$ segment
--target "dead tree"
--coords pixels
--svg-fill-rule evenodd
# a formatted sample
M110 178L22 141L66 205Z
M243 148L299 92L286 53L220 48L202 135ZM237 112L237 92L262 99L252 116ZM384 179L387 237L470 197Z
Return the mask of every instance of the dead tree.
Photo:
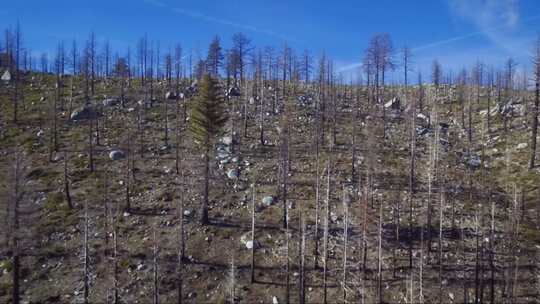
M286 226L284 230L285 234L286 257L286 263L285 267L286 277L286 281L285 286L286 284L285 300L285 304L289 304L290 298L290 270L289 241L289 218L287 214L286 221Z
M343 206L344 210L343 243L343 275L342 279L343 297L343 302L346 303L347 301L347 256L348 236L349 208L350 198L343 188Z
M305 304L306 300L305 283L305 246L306 248L305 237L306 230L305 223L304 215L302 212L300 220L300 232L301 234L299 250L300 260L300 271L299 276L300 274L299 285L299 304Z
M439 303L442 303L443 299L442 300L443 292L443 259L442 254L443 250L442 248L443 226L443 210L445 202L445 195L444 190L440 189L439 212L439 225L438 248L438 255L439 289ZM442 184L441 187L445 187Z
M414 200L414 196L415 186L414 188L415 176L416 140L416 102L415 98L411 98L410 115L410 155L409 178L409 190L408 188L409 195L408 200L409 198L409 267L412 272L413 266L413 256L412 251L413 247L412 243L413 235L413 220ZM405 97L408 101L408 94L407 80L405 86ZM405 55L405 62L408 62L408 56ZM407 75L407 69L405 69L405 75Z
M540 102L540 35L536 43L535 52L533 60L535 89L535 93L533 113L532 121L531 138L531 154L529 164L529 169L533 169L535 165L536 155L537 142L538 124L538 118Z
M184 216L184 202L185 180L185 176L182 170L182 177L180 189L180 197L178 207L178 213L177 215L179 223L178 240L177 268L177 303L180 304L182 303L183 295L183 263L185 255L185 249Z
M319 228L320 194L320 167L319 163L320 153L320 147L319 143L320 137L319 111L317 110L315 121L315 134L314 138L315 142L316 167L315 174L315 217L314 240L315 244L314 249L314 268L316 269L320 266L318 265L319 255Z
M88 122L88 146L89 162L88 167L90 171L90 172L94 172L95 168L94 164L94 160L93 133L93 119L89 119Z
M231 264L229 282L230 285L229 286L230 304L234 304L235 302L236 295L235 294L236 276L235 263L234 256L232 256L231 259Z
M252 187L252 203L251 226L251 231L252 229L251 238L252 245L251 252L251 263L250 276L250 280L252 284L255 282L255 188L253 184Z
M329 214L330 188L330 178L331 174L330 165L330 159L327 164L327 184L325 206L324 230L323 239L323 303L327 304L327 283L328 261L328 240L329 234L328 236L329 230Z
M283 214L283 228L286 228L287 223L288 211L287 205L288 185L288 178L290 170L289 148L290 134L290 123L289 118L292 113L292 106L287 102L287 109L281 118L280 125L280 150L279 148L280 156L280 177L279 175L280 183L280 189L282 202Z
M18 123L19 94L20 88L20 60L21 50L22 36L19 23L17 24L14 35L15 35L13 43L15 44L14 56L14 66L13 64L14 76L13 103L13 123Z
M71 198L69 184L68 164L68 155L67 151L65 151L63 156L64 170L64 179L63 177L64 185L64 190L66 198L67 206L68 204L69 209L73 209L72 199Z
M22 237L22 228L20 224L21 216L21 209L25 193L24 187L25 183L24 171L25 169L21 152L16 152L14 162L9 172L7 181L11 185L7 196L7 210L6 214L7 226L6 232L7 246L11 252L11 262L12 266L11 273L12 284L11 289L11 303L17 304L20 303L20 286L21 264L21 257L22 255L20 245Z
M176 111L176 117L175 122L176 120L175 145L175 163L176 175L180 174L181 161L180 157L181 139L182 141L181 132L181 126L180 113L179 98L177 94L176 101L175 103L176 107L175 113Z
M382 236L383 208L383 204L381 200L379 203L379 208L378 231L378 244L377 255L378 253L377 260L377 287L378 303L383 303L383 299L382 276Z
M85 199L84 214L84 225L83 248L83 257L84 261L83 268L83 303L88 304L89 290L89 281L90 277L89 270L89 251L88 240L89 236L88 209L88 203Z
M156 235L156 229L154 226L153 237L153 304L158 304L159 302L159 298L158 279L159 279L158 272L158 245Z
M131 208L131 192L130 184L131 174L130 174L132 169L130 160L132 156L131 153L131 135L129 134L128 133L126 154L125 177L126 181L125 182L125 210L130 212Z
M164 105L164 121L163 119L164 127L163 125L164 131L164 145L168 150L169 146L169 127L168 108L168 102L169 102L167 98L165 98L163 103Z
M119 293L118 270L118 232L117 219L116 221L117 216L117 212L115 212L115 213L112 217L113 221L112 226L113 224L113 304L118 304L120 300Z

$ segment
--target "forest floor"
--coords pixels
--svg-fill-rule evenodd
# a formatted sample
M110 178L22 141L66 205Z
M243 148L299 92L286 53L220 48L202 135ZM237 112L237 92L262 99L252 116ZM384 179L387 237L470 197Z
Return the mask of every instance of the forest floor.
M158 245L159 298L162 303L175 302L179 240L179 201L184 200L185 253L183 290L185 303L223 303L230 298L231 263L234 262L236 302L243 303L285 303L286 236L283 227L283 202L278 191L279 151L279 115L272 111L272 99L265 100L263 112L265 146L259 142L260 106L244 101L244 95L231 101L247 105L247 135L243 134L243 112L228 113L238 133L229 161L219 162L214 148L210 192L210 225L199 224L203 164L199 149L194 145L183 125L182 105L177 113L175 102L164 100L165 86L156 85L157 100L144 114L143 156L136 120L137 101L144 98L138 83L128 90L126 106L105 107L95 148L95 173L88 171L88 123L69 121L69 102L57 115L59 152L49 153L53 119L50 113L54 95L53 79L37 76L25 86L19 124L10 123L12 108L5 86L0 89L1 122L0 158L3 198L9 199L14 150L22 151L26 165L24 202L21 215L22 299L29 303L81 302L83 287L83 244L85 204L88 208L89 229L90 303L103 303L112 296L112 249L111 214L116 214L118 229L119 295L122 303L152 303L153 288L153 246ZM409 223L410 122L406 100L417 98L418 87L412 88L406 99L401 88L387 87L384 99L401 98L401 110L387 109L384 124L381 113L368 107L364 87L360 95L360 115L356 117L356 99L349 88L337 87L335 132L329 115L317 165L314 141L314 87L289 89L288 97L292 102L288 195L291 302L298 303L300 219L304 215L307 224L306 261L307 303L321 303L323 298L322 243L323 210L327 191L327 161L332 162L329 194L328 301L334 303L348 301L357 303L362 295L367 303L377 302L379 223L382 229L381 256L382 298L385 303L407 303L419 301L453 303L472 302L475 296L475 269L480 269L481 292L486 303L490 298L491 268L493 272L495 302L500 302L512 292L516 304L540 301L538 270L540 235L538 229L538 169L527 170L530 148L529 112L525 101L517 102L504 128L503 116L494 112L487 131L485 111L487 107L486 87L479 101L471 102L473 141L467 140L468 104L460 104L453 89L425 86L426 96L419 110L415 165L415 189L412 201L413 217ZM251 231L252 183L256 202L256 220L255 283L250 283L251 253L241 241L242 236ZM8 304L11 285L9 249L0 250L0 302ZM111 160L108 153L116 148L128 152L135 166L130 174L131 210L125 211L126 159ZM350 194L347 257L347 280L343 285L344 221L343 191ZM317 167L320 175L319 203L320 255L318 268L314 265ZM92 102L99 103L107 97L118 96L118 84L98 82ZM65 200L63 178L63 151L67 151L71 193L75 207L69 210ZM175 171L176 121L182 121L180 157L184 181ZM362 280L362 242L364 205L367 211L366 280ZM81 83L75 82L73 109L82 105ZM429 156L435 145L438 157L435 175ZM354 175L351 168L353 130L356 155ZM432 209L432 229L426 228L428 204ZM227 177L229 169L239 169L238 180ZM467 166L466 153L482 163ZM261 202L266 195L275 197L270 207ZM409 269L409 247L412 243L413 271ZM421 234L433 250L420 246ZM442 234L442 264L439 257L439 234ZM169 138L166 144L164 127L168 120ZM372 184L367 200L365 194L368 179ZM494 248L493 268L490 267L490 248ZM332 149L328 147L333 133L337 135ZM514 92L515 96L527 97L527 92ZM492 100L490 110L497 104Z

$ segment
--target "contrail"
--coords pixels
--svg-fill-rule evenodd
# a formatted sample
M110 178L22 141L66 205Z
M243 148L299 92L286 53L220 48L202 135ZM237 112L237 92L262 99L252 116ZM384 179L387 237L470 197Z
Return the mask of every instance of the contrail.
M271 36L278 39L283 40L298 42L298 40L290 37L285 36L270 30L262 29L252 25L239 23L224 19L218 18L208 15L207 15L194 11L176 7L170 8L173 12L187 16L196 19L207 22L220 24L238 28L248 31L254 32ZM159 7L164 8L169 8L166 4L158 0L143 0L145 3Z

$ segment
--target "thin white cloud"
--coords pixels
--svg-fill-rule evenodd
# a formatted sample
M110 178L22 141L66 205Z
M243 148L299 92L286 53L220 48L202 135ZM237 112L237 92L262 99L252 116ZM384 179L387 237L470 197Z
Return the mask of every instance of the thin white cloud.
M516 0L448 0L451 13L460 18L474 25L479 31L483 35L489 39L492 43L509 52L520 54L526 53L526 50L520 49L516 46L521 44L520 39L515 36L517 30L521 23L521 18L519 8L519 2Z
M195 11L177 7L169 7L164 3L158 0L143 0L145 3L159 7L171 9L175 13L190 17L201 21L229 26L237 28L244 30L266 35L271 36L278 39L288 41L299 41L293 38L288 37L278 33L271 30L263 29L253 25L245 24L232 21L200 13Z
M460 41L482 36L485 37L495 45L515 57L525 57L530 55L528 46L533 39L530 37L523 37L517 34L519 27L536 20L540 19L540 14L526 18L521 17L519 11L519 2L516 0L447 0L452 14L473 24L478 30L473 32L438 41L432 42L411 48L413 52L423 51L425 50L455 43ZM354 70L361 67L362 63L359 62L345 65L338 69L338 72L344 72Z

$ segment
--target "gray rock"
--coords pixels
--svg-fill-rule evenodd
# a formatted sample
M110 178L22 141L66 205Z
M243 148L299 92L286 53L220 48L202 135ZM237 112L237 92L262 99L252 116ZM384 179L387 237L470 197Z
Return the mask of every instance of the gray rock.
M467 154L463 156L463 162L468 166L474 169L478 168L481 164L481 160L479 156L475 154L473 154L467 155Z
M117 160L119 160L125 158L125 153L122 151L118 150L114 150L109 153L109 158L114 161Z
M528 144L526 143L522 143L518 144L516 148L519 150L524 149L528 147Z
M171 100L175 100L176 98L176 94L172 92L168 91L170 92L166 92L165 97L166 99Z
M241 96L240 89L238 87L234 86L235 87L231 87L228 91L228 96L233 97L237 97Z
M248 233L245 233L241 236L240 241L246 248L247 249L252 249L254 245L256 250L258 247L259 249L260 245L255 239L255 242L252 242L252 236L251 232L246 232Z
M4 70L6 71L2 74L1 79L3 81L6 83L10 82L11 80L11 75L9 71L10 70Z
M274 197L270 196L265 196L262 200L262 204L266 206L270 206L273 205L274 201Z
M238 179L239 175L239 170L237 169L230 169L227 173L227 177L230 179Z
M111 107L116 106L119 102L119 100L115 98L107 98L102 101L103 106L107 107Z
M226 136L222 138L221 141L224 145L228 145L226 146L232 145L233 141L232 137L230 136Z
M384 106L386 108L396 109L400 109L400 100L396 97L394 97L394 98L387 102Z
M97 113L92 109L91 105L87 104L74 110L71 114L70 119L74 121L90 119L97 117Z

